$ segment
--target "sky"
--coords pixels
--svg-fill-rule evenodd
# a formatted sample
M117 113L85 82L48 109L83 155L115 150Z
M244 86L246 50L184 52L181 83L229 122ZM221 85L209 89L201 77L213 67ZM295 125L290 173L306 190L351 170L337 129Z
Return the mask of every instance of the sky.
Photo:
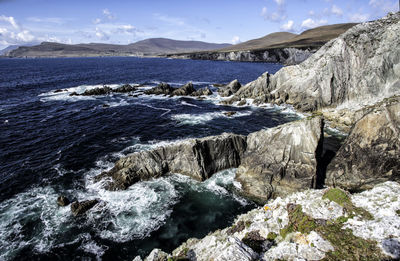
M399 0L203 0L199 1L191 0L117 0L111 1L99 0L95 1L89 0L0 0L0 49L4 48L10 45L20 45L37 43L48 41L72 44L96 42L122 44L127 44L150 38L161 37L179 40L194 40L218 43L230 43L234 44L261 37L273 32L284 31L296 33L322 25L352 22L362 22L381 18L389 12L395 12L399 10Z

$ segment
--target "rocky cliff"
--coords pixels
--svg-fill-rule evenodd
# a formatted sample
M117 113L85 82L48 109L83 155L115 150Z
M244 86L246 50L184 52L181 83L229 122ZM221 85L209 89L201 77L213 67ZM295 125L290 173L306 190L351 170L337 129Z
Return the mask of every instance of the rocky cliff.
M357 25L335 39L326 44L308 59L299 65L284 67L274 75L266 73L256 80L242 87L228 103L232 103L245 98L253 98L260 102L285 103L294 105L298 109L304 111L312 111L323 109L330 117L339 120L341 114L350 112L349 119L349 124L353 124L360 116L354 117L352 112L375 103L383 99L400 93L400 37L400 13L388 15L382 19Z
M298 64L304 61L314 53L315 53L318 47L311 47L307 48L274 48L259 50L246 50L223 52L225 51L203 52L170 55L167 57L184 59L205 60L228 61L253 62L265 62L278 63L290 65L294 64Z

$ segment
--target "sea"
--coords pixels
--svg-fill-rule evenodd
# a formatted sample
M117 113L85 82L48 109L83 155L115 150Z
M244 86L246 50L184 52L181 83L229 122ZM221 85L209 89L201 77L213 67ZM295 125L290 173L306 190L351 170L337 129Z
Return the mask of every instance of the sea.
M254 80L266 71L274 73L281 68L280 64L165 59L161 58L104 57L94 58L0 59L0 260L131 260L138 255L145 257L154 247L170 252L188 239L194 237L200 238L215 230L230 226L236 216L257 206L235 193L235 168L221 171L202 183L175 173L156 179L137 183L123 191L106 191L93 177L111 168L118 159L132 153L174 143L189 138L197 138L229 132L245 135L264 128L270 128L300 118L291 108L268 105L258 107L249 105L241 107L219 105L221 98L212 84L225 84L237 78L243 85ZM87 90L105 85L115 88L124 84L140 85L141 92L163 82L178 88L191 80L195 88L210 87L215 93L204 100L188 97L173 97L146 95L115 94L99 96L69 96L73 92L82 93ZM71 214L70 207L59 207L56 202L59 195L65 195L72 200L100 199L100 203L84 215L75 217ZM236 111L232 118L225 115L226 111Z

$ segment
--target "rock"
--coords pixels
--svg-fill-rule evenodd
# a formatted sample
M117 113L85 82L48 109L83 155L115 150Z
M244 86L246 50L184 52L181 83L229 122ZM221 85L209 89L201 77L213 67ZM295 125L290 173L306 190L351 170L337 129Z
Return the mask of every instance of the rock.
M149 255L143 260L146 261L167 261L168 259L168 254L159 249L153 249Z
M326 183L331 186L337 186L352 191L356 191L368 189L379 183L390 180L396 181L400 181L400 97L395 97L385 100L382 104L378 105L358 121L330 164L328 165Z
M247 103L246 99L242 99L242 101L241 99L237 105L238 106L243 106L247 104Z
M112 92L120 93L124 93L136 91L137 89L137 88L128 84L126 84L124 85L112 90Z
M53 92L54 93L59 93L65 91L62 89L58 89Z
M105 95L109 94L113 91L112 90L111 88L107 86L103 86L102 88L96 88L88 90L87 90L83 93L79 95L83 96L88 96Z
M201 88L196 91L192 93L191 92L191 96L208 96L213 94L213 92L207 87L203 87L205 88Z
M132 261L143 261L141 257L140 256L136 256Z
M131 185L141 180L146 180L162 176L169 172L178 173L189 176L197 180L204 180L210 177L214 173L222 170L239 166L241 157L246 149L246 137L241 135L229 134L225 133L221 135L197 139L190 139L179 143L157 148L153 150L134 153L124 158L120 159L110 171L100 174L97 179L107 176L111 176L114 181L106 187L111 190L125 189Z
M159 85L149 90L147 90L143 93L150 95L150 94L159 95L170 95L175 90L169 84L165 83L160 83Z
M279 195L284 195L290 192L302 190L315 187L317 178L317 165L322 153L323 131L323 120L319 116L314 118L306 119L289 123L270 129L263 130L249 134L247 138L247 148L242 158L241 163L236 173L236 180L241 183L242 189L240 192L245 196L259 203L264 203L273 196Z
M244 243L256 252L259 253L263 251L263 246L266 240L266 239L261 236L260 235L258 230L256 231L252 231L246 234L242 241Z
M99 204L99 200L95 199L93 200L87 200L79 202L80 201L76 201L71 204L71 211L74 216L76 216L81 215L85 213L90 209L94 207L98 202Z
M400 37L400 12L389 14L381 19L356 25L340 36L326 44L308 59L299 65L284 67L272 76L266 73L256 80L243 86L235 95L241 98L255 98L265 95L265 97L272 95L272 101L279 99L293 105L297 109L303 111L312 111L320 109L327 109L339 107L335 112L339 119L342 110L356 111L366 105L371 105L386 98L400 93Z
M234 80L224 87L220 87L218 90L218 92L221 97L225 97L230 96L234 94L240 89L241 85L238 80Z
M70 204L70 200L66 197L64 195L60 195L57 199L57 204L60 206L66 206Z
M183 86L174 90L171 95L176 96L187 96L191 94L196 91L194 88L192 83L190 82Z
M72 92L72 93L68 95L70 96L78 96L80 95L76 92Z
M228 112L223 112L223 114L229 117L230 117L236 114L238 112L234 111L226 111Z
M103 104L102 107L105 108L109 108L111 106L108 104Z

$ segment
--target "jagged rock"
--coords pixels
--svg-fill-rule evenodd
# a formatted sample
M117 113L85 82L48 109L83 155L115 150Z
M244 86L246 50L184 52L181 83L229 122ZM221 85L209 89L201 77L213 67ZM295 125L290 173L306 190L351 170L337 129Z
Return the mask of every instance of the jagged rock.
M218 92L221 97L225 97L230 96L234 94L240 89L241 85L238 80L234 80L227 85L218 89Z
M213 94L213 92L207 87L203 87L205 88L201 88L196 91L192 93L191 92L191 96L208 96Z
M84 96L88 96L103 95L111 94L112 90L111 88L107 86L103 86L102 88L96 88L88 90L87 90L83 93L79 95Z
M66 206L70 204L70 200L66 197L64 195L60 195L57 199L57 204L60 206Z
M328 166L326 184L333 186L338 186L345 189L353 191L368 189L379 183L389 180L400 181L400 97L394 97L387 100L380 105L374 108L356 123L350 134L332 161Z
M112 92L120 93L124 93L136 91L137 89L137 88L128 84L126 84L124 85L119 87L115 89L112 89Z
M241 98L256 98L264 95L265 102L273 102L279 98L289 104L293 104L296 109L303 111L311 111L323 108L339 107L335 112L339 119L342 110L354 111L364 106L373 104L383 99L400 93L400 37L400 13L396 12L378 20L356 25L334 40L330 41L304 62L299 65L285 67L272 76L266 73L256 80L242 87L235 95Z
M150 95L150 94L159 95L171 95L174 90L175 89L168 84L166 83L160 83L159 85L149 90L147 90L143 93Z
M228 112L223 112L223 114L229 117L230 117L236 114L238 112L234 111L226 111Z
M254 231L252 231L246 234L242 241L244 243L258 253L262 252L264 250L263 246L266 241L266 239L261 236L260 235L258 230Z
M291 192L316 187L317 169L317 164L321 156L322 151L323 133L323 120L319 117L311 118L289 123L270 129L263 130L249 134L247 138L247 148L236 174L236 180L240 182L242 189L240 193L256 202L263 203L275 195L283 195Z
M136 256L132 261L143 261L141 257L140 256Z
M93 200L89 200L78 202L80 201L76 201L71 204L71 211L74 216L82 215L90 209L94 207L98 202L99 204L99 200L95 199Z
M65 91L62 89L58 89L53 92L54 93L59 93Z
M111 190L125 189L140 180L147 180L151 178L159 177L169 172L178 173L189 176L197 180L204 180L208 178L216 172L225 169L239 166L241 157L246 149L246 137L241 135L229 134L225 133L221 135L197 139L190 139L180 143L154 149L154 150L138 152L119 160L109 172L105 172L98 176L97 179L107 176L111 176L114 181L106 187Z
M168 254L159 249L155 248L157 249L153 249L149 255L143 260L145 261L167 261L168 259Z
M76 92L72 92L72 93L68 95L70 96L78 96L80 95Z
M196 91L194 88L192 83L190 82L183 86L174 90L172 93L173 96L187 96L191 94Z

